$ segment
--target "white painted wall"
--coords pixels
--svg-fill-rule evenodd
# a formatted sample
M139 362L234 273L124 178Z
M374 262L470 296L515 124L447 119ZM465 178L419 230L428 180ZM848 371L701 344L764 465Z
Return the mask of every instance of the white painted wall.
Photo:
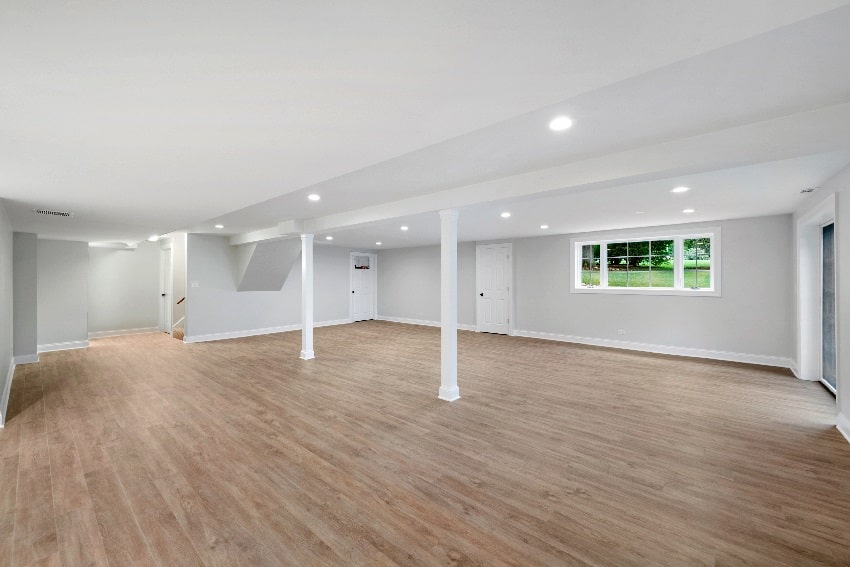
M725 221L694 226L720 226L722 230L722 297L711 297L581 294L570 294L570 239L581 235L566 235L513 240L516 331L548 337L599 343L652 350L667 346L672 351L741 360L740 354L766 363L791 364L794 353L794 271L791 215ZM379 252L379 313L382 317L439 320L439 246L410 249L387 250ZM461 322L475 323L474 243L461 244L460 270L471 276L471 285L459 286L459 311L463 311ZM627 334L617 335L620 328Z
M0 202L0 426L5 423L8 399L14 368L13 355L13 234L2 200Z
M13 353L17 363L25 361L34 363L37 359L37 250L38 243L36 234L15 232L13 236L13 277L14 325L14 344Z
M295 263L280 291L237 291L240 263L238 249L230 245L227 237L212 235L188 234L187 291L188 313L186 331L186 342L277 331L300 325L300 277L301 271L300 262ZM349 319L349 254L352 249L318 245L314 248L314 318L317 323Z
M88 294L88 334L98 336L157 330L160 298L159 281L160 244L142 241L135 250L89 247Z
M378 316L411 321L420 321L424 324L440 323L440 246L424 247L381 250L378 257ZM476 243L458 243L458 325L475 325L475 295L476 291L475 256Z
M88 309L88 278L89 248L86 242L46 240L38 240L37 252L38 282L37 298L38 346L39 351L86 346L88 339L87 313Z

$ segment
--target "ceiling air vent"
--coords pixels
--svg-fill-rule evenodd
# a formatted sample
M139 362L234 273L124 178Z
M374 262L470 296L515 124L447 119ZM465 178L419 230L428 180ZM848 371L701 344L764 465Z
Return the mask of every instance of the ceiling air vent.
M32 209L34 213L41 215L47 216L58 217L62 217L69 218L74 216L74 212L60 211L44 209Z

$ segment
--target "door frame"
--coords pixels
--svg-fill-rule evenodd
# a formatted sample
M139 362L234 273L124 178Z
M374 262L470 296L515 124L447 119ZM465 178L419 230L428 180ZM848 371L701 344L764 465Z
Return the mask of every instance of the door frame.
M160 296L160 301L158 319L158 324L160 332L172 333L173 317L172 299L173 297L173 252L171 247L159 249L159 293L166 296Z
M824 345L823 324L823 291L824 277L823 260L824 256L823 239L823 229L831 224L835 229L835 219L829 219L819 224L818 229L819 250L818 267L818 279L819 283L818 290L818 344L819 348L817 380L835 395L838 383L837 366L837 359L836 362L836 388L834 388L824 380L823 373L823 349ZM833 285L837 293L837 266L835 253L837 242L835 238L836 231L833 228L833 274L835 281ZM837 357L838 326L837 315L834 319L834 325L833 336L836 342L836 359Z
M475 296L476 328L476 332L481 332L481 318L482 310L479 302L481 285L479 268L480 264L480 251L482 247L491 246L508 246L508 306L508 336L514 336L515 331L514 296L514 289L513 250L511 242L491 242L489 243L476 243L476 263L475 267L476 285Z
M377 307L378 303L378 293L377 262L378 256L376 252L363 252L351 251L348 268L349 272L349 289L353 292L349 294L349 320L354 322L354 284L353 286L354 260L354 256L370 256L370 269L373 279L373 300L372 319L378 319Z

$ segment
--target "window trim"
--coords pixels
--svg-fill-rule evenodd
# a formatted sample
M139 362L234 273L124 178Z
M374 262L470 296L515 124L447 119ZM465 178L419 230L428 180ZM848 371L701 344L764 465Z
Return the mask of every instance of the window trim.
M694 227L685 229L611 231L570 238L570 293L587 293L629 295L666 295L708 297L721 297L721 227ZM614 242L666 240L674 240L674 288L625 287L607 287L607 244ZM711 254L710 275L713 287L694 290L684 287L683 241L692 238L711 238ZM600 285L595 287L583 287L579 282L581 275L581 247L589 244L600 244Z

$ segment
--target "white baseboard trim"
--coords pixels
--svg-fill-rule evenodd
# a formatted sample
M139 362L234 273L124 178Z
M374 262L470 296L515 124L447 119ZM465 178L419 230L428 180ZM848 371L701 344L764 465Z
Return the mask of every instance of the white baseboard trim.
M793 360L789 358L695 348L644 343L568 335L532 331L516 330L513 335L524 337L557 341L653 353L710 359L778 367L790 369L795 366Z
M270 334L301 330L302 326L298 323L289 325L264 328L235 331L189 336L184 337L183 342L188 344L193 343L206 342ZM314 322L314 328L352 323L351 319L338 319L319 322Z
M90 345L88 339L83 341L72 341L37 345L37 352L39 353L55 351L86 348Z
M155 333L159 331L159 327L145 327L141 328L137 328L103 331L88 332L88 338L91 339L141 334Z
M839 412L836 419L836 427L839 431L845 438L850 443L850 420L841 413Z
M405 318L385 316L377 316L376 320L399 323L436 327L440 327L442 322L436 321L426 320ZM458 324L457 327L459 330L470 331L477 331L476 325L464 324Z
M30 355L23 355L15 356L13 360L15 365L24 364L35 363L39 363L39 358L38 354L34 354Z
M2 397L0 397L0 428L5 427L5 422L12 381L16 365L13 359L12 360L7 374L5 386L2 393Z

